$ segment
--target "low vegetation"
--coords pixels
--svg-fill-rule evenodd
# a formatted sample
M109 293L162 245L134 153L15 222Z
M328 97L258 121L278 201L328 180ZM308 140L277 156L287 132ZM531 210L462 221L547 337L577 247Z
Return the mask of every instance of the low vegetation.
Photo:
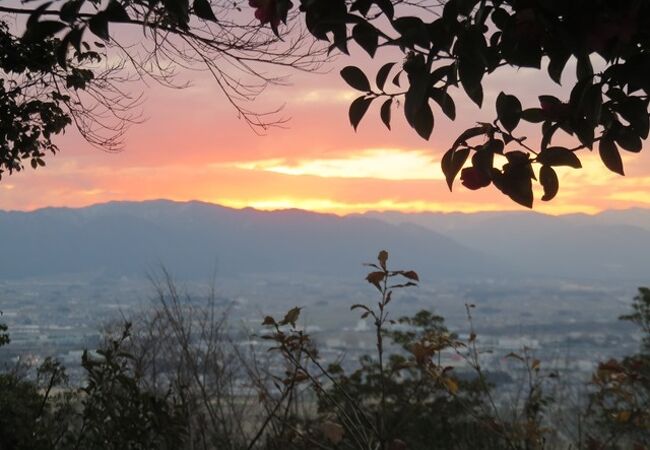
M612 449L650 449L650 288L640 288L631 313L620 318L639 327L643 334L640 351L621 360L602 361L585 387L589 395L577 408L570 408L556 387L563 381L528 349L505 355L517 369L512 376L522 374L520 396L506 404L489 372L481 365L482 351L472 324L475 305L467 304L468 332L463 338L447 330L443 318L430 311L418 311L411 317L392 318L390 302L399 301L399 291L417 286L419 279L417 272L389 269L387 252L381 251L366 279L379 294L377 304L354 304L351 309L373 323L376 346L374 354L363 356L350 370L342 360L327 361L319 354L317 341L300 326L300 307L292 308L282 318L264 317L258 339L267 343L260 352L236 339L227 323L228 312L217 308L213 297L200 305L179 292L169 276L157 288L157 307L123 321L106 325L104 342L98 350L85 352L81 361L86 381L81 387L70 386L63 365L49 358L29 376L10 369L0 374L0 449L369 449L394 450L443 449L534 449L551 448ZM0 328L0 346L10 342L5 326ZM554 428L558 418L568 423L569 433Z

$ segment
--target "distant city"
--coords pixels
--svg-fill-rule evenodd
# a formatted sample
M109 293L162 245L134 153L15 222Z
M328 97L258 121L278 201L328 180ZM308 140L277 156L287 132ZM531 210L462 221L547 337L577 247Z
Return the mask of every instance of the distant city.
M359 355L373 352L372 324L350 310L350 304L375 302L376 290L363 279L367 268L362 263L372 261L383 247L390 252L389 265L395 269L416 269L422 281L419 287L396 292L391 308L392 319L429 309L443 316L449 329L462 337L470 333L465 304L473 304L473 322L485 364L497 381L507 382L512 375L506 354L527 349L549 369L574 382L587 380L596 362L636 352L640 337L633 327L617 319L627 311L638 286L650 283L647 257L650 253L650 210L609 211L595 216L577 215L553 217L530 213L431 214L379 213L342 217L297 211L262 212L249 209L234 210L210 204L157 201L138 203L113 203L78 209L48 209L31 212L0 212L0 229L7 238L0 263L0 322L8 324L12 342L2 350L0 365L36 364L48 355L59 358L77 378L82 350L97 347L104 326L156 305L154 281L163 276L163 266L194 302L203 303L214 286L218 308L229 313L229 330L244 345L263 348L261 321L266 314L279 316L295 305L303 308L300 323L317 339L324 359L343 358L344 364L355 365Z

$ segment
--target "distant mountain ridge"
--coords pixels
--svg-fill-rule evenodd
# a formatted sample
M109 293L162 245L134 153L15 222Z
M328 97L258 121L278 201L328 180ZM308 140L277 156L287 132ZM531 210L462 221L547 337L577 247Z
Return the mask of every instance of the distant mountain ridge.
M515 212L463 214L376 212L342 217L299 210L261 211L250 208L234 209L208 203L156 200L141 202L113 202L81 208L46 208L30 212L0 211L0 231L3 243L0 253L0 279L49 276L79 273L140 277L162 264L177 276L207 278L215 269L218 275L280 273L337 276L362 276L365 270L360 263L372 260L380 249L389 249L394 267L413 268L429 279L479 277L529 277L534 276L626 280L649 283L650 277L650 210L609 211L593 216L582 215L550 216L532 212Z
M380 248L394 250L392 260L397 268L401 263L410 268L418 267L432 277L446 277L458 275L467 267L472 274L489 275L493 270L489 265L489 258L435 232L413 225L393 225L377 219L361 217L346 217L295 210L265 212L249 208L238 210L201 202L180 203L163 200L140 202L115 202L76 209L64 208L46 208L31 212L0 212L0 232L4 242L0 262L0 279L78 273L92 273L109 276L144 276L147 271L163 265L178 276L206 278L215 270L221 275L282 273L361 276L366 270L360 263L373 260Z
M494 256L526 272L550 276L565 276L598 279L627 279L650 283L650 210L637 208L625 210L608 210L595 215L573 214L554 216L531 212L486 212L466 214L460 213L428 213L370 212L362 215L395 224L412 223L440 233L475 250Z

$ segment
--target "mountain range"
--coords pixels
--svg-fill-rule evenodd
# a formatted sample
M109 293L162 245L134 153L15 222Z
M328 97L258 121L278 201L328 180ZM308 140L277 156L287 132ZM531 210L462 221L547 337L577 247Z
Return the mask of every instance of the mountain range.
M650 279L650 209L611 210L595 215L550 216L531 212L498 212L465 214L373 212L342 217L299 210L261 211L249 208L234 209L208 203L155 200L142 202L113 202L81 208L45 208L30 212L0 211L0 279L60 276L70 274L141 277L161 265L177 276L205 278L216 272L220 276L250 275L275 273L358 277L367 271L362 262L372 262L380 249L390 251L390 263L394 268L414 269L429 279L480 277L552 277L609 280L643 283Z

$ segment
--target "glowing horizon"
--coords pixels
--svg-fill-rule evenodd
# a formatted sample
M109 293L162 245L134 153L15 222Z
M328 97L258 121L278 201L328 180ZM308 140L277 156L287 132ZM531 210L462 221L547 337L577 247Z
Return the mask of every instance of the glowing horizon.
M487 106L483 112L468 103L457 104L458 122L449 122L436 110L436 125L430 142L423 141L405 123L400 110L395 110L392 131L386 130L378 116L378 105L372 105L356 133L349 126L347 114L350 99L355 96L333 70L329 75L302 75L294 77L295 87L271 88L256 104L261 112L286 100L286 115L293 117L287 129L270 129L265 136L257 136L238 120L208 79L196 78L194 87L182 91L159 88L147 89L146 114L149 120L132 128L127 136L127 150L118 154L109 154L93 149L72 130L57 141L62 152L47 159L45 168L4 176L0 183L0 210L30 210L50 206L78 207L110 201L138 201L164 198L179 201L198 200L236 208L249 207L266 210L294 208L326 213L345 214L380 210L461 212L525 210L492 187L470 192L457 181L451 194L442 175L439 162L444 152L462 130L478 121L490 120L493 113ZM541 193L537 189L534 211L553 215L577 212L592 214L608 209L650 208L650 155L647 150L638 154L622 152L627 177L621 177L608 171L599 160L598 151L579 153L584 169L560 169L560 194L548 204L539 200ZM527 72L516 74L522 82L517 93L510 88L512 74L497 77L486 89L485 105L490 105L502 89L517 94L530 103L535 79Z

